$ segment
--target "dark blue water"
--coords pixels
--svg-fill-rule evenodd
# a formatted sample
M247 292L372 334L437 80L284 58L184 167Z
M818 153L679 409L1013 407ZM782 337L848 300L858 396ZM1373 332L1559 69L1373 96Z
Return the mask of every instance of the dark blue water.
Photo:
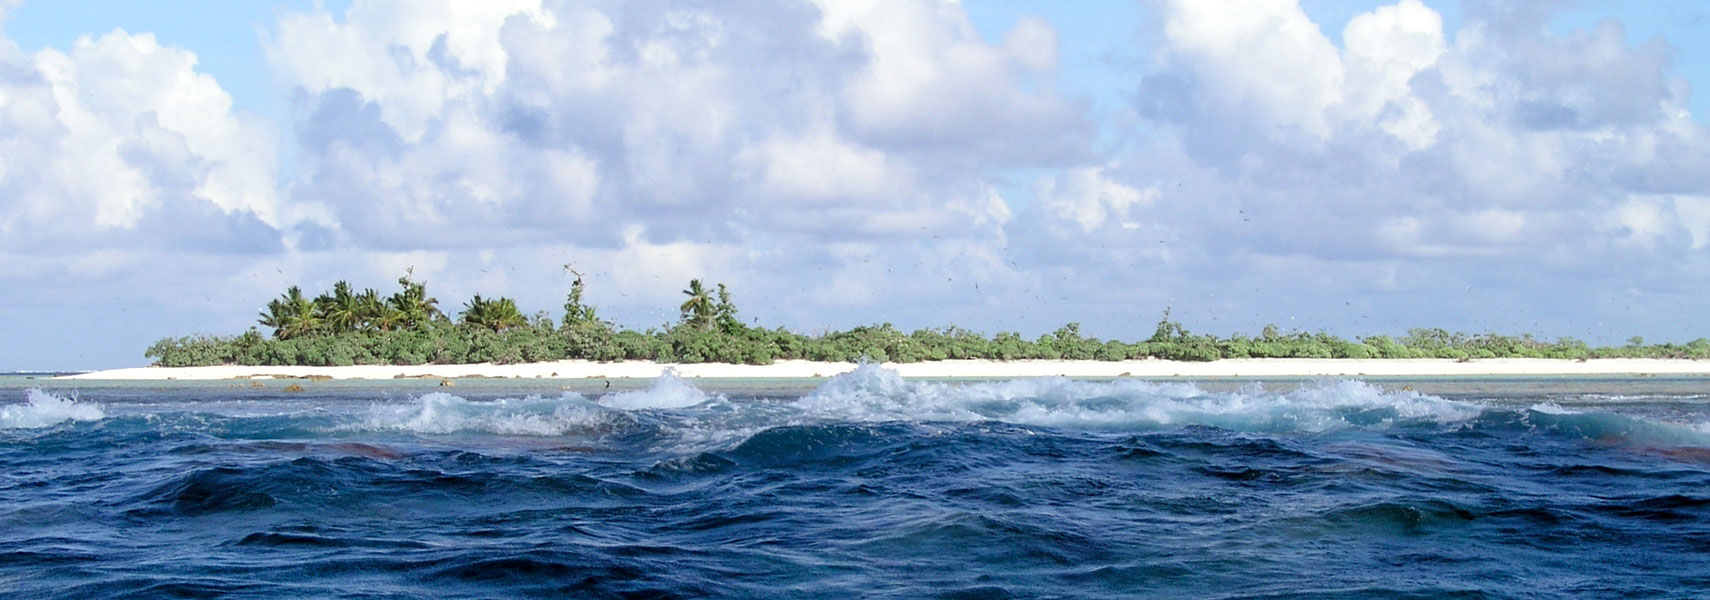
M1693 598L1710 592L1710 383L1610 381L1214 384L1032 380L985 383L915 383L870 365L819 385L703 389L670 377L633 390L566 392L549 383L427 388L306 384L302 394L230 384L115 387L0 388L0 596L11 598L779 598L814 597L977 598Z

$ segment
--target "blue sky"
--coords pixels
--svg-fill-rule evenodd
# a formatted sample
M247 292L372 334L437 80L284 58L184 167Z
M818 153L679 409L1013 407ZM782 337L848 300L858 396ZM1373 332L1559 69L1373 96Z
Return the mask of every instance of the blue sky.
M1683 341L1710 334L1699 300L1710 290L1710 132L1708 11L1695 2L1000 2L913 0L858 4L785 0L738 6L513 0L431 6L408 2L137 2L67 0L0 4L0 289L13 290L0 311L0 369L80 369L140 364L146 344L171 333L241 333L264 302L292 283L319 290L339 279L384 290L411 268L451 307L475 293L515 296L526 309L556 309L568 284L563 264L590 274L590 297L623 326L661 326L689 276L729 282L748 317L808 332L874 322L1040 333L1077 320L1090 335L1143 338L1166 306L1192 329L1228 333L1267 325L1361 336L1427 326L1620 342L1630 336Z

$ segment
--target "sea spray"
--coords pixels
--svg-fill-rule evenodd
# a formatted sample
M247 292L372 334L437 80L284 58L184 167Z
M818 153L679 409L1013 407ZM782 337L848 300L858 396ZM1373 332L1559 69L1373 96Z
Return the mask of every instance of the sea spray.
M0 407L0 429L19 428L40 428L59 424L68 421L96 421L104 418L105 414L101 406L60 397L39 389L29 389L27 393L27 403Z
M648 409L670 409L685 408L700 404L709 400L709 395L678 375L674 370L669 368L646 389L620 392L601 397L597 403L611 408L631 410Z
M1191 383L1126 380L1095 382L1056 377L973 383L910 382L888 368L867 364L832 379L794 403L804 417L821 420L878 421L997 421L1027 425L1116 429L1150 429L1188 425L1204 425L1236 430L1318 432L1347 428L1383 428L1398 422L1455 423L1478 417L1484 408L1405 390L1394 391L1352 380L1318 382L1290 392L1272 392L1259 388L1233 392L1209 392Z
M411 403L375 405L370 408L367 417L354 429L440 434L467 432L530 436L553 436L598 431L609 419L608 413L579 394L568 392L559 397L551 398L531 395L523 398L504 398L488 401L471 401L445 392L432 392L421 396Z

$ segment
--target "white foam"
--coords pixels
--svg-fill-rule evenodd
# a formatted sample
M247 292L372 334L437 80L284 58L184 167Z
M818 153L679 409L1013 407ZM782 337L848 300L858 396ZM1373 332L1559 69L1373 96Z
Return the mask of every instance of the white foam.
M1110 428L1133 427L1161 427L1197 424L1244 430L1317 432L1352 427L1388 426L1397 420L1451 423L1472 419L1483 413L1480 407L1407 391L1390 391L1358 381L1346 380L1313 385L1282 394L1257 388L1236 392L1207 392L1190 383L1133 381L1094 382L1055 378L1022 379L988 383L956 384L906 381L895 371L875 365L862 365L852 372L837 376L794 404L806 419L880 421L958 421L991 420L1033 425Z
M1569 409L1553 402L1532 404L1529 408L1532 411L1544 414L1557 415L1562 415L1579 414L1580 411Z
M578 394L567 393L557 398L530 397L487 401L472 401L442 392L434 392L418 397L414 403L398 405L376 405L370 409L368 417L358 428L372 430L392 430L436 434L463 432L480 432L507 435L553 436L597 430L606 420L602 410Z
M599 399L598 404L612 408L631 410L648 409L667 409L686 408L700 404L710 399L707 394L676 374L674 370L668 369L660 377L655 379L648 389L621 392L605 396Z
M39 428L58 424L67 421L93 421L103 419L106 415L99 405L79 402L54 395L38 389L30 389L27 393L28 403L0 407L0 429L9 428Z
M1209 391L1187 382L1156 382L1139 380L1083 381L1057 377L973 383L946 383L906 380L896 370L865 363L793 401L758 399L736 402L706 392L672 373L656 379L647 389L609 394L595 402L572 392L553 398L536 397L475 402L441 392L425 394L411 403L376 405L356 428L438 434L469 432L535 436L602 435L642 419L658 427L661 441L691 447L717 445L771 427L841 421L975 422L998 421L1023 425L1102 429L1157 429L1199 424L1241 431L1318 432L1355 428L1386 428L1398 422L1460 423L1480 416L1484 408L1405 390L1395 391L1352 380L1328 381L1282 392L1256 386L1234 391ZM669 411L661 414L636 414L632 412Z

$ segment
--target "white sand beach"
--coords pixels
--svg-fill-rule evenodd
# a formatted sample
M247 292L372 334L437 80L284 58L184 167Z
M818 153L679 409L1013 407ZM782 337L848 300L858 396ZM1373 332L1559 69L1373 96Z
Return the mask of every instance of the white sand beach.
M958 360L883 365L911 378L970 378L983 379L1062 376L1074 378L1136 377L1141 378L1250 378L1338 376L1359 377L1643 375L1710 375L1710 361L1651 359L1599 359L1583 361L1544 359L1484 359L1462 362L1446 359L1232 359L1209 362L1182 362L1158 360L1104 361L1021 360L1017 361ZM298 378L366 379L487 377L492 378L602 379L655 378L668 369L688 378L824 378L853 370L857 364L798 361L780 361L770 365L695 364L665 364L648 361L600 362L569 360L543 363L392 366L376 365L333 367L270 367L262 366L144 367L98 371L64 377L70 379L111 380L197 380Z

